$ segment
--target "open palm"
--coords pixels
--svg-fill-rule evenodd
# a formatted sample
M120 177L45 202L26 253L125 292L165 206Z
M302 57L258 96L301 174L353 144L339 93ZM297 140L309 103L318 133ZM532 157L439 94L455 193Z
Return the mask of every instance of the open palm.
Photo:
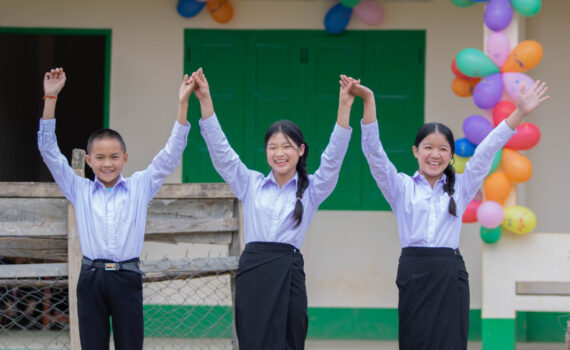
M524 85L521 89L521 94L517 103L517 107L522 113L527 114L531 112L536 108L544 101L548 100L551 96L544 96L548 89L548 88L544 82L541 84L539 80L537 80L531 89L526 94Z

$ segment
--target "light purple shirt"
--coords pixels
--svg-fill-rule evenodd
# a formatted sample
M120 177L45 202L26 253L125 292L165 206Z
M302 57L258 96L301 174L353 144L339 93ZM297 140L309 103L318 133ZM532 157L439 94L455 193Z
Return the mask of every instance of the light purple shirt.
M384 196L390 205L396 217L402 247L441 247L458 248L463 213L469 203L473 199L490 169L494 155L516 132L508 127L503 121L479 144L473 156L467 163L464 173L456 175L454 199L457 207L457 217L453 217L448 211L450 196L442 189L446 179L445 173L435 184L433 189L424 177L417 172L411 177L403 173L398 173L395 167L388 158L380 141L378 123L362 124L362 149L370 167L372 175Z
M58 148L55 132L56 119L46 120L41 119L38 134L38 146L42 156L52 175L63 194L75 207L79 237L83 256L92 259L109 259L117 262L139 257L142 249L144 237L148 204L158 191L164 180L180 163L182 153L186 145L190 124L184 126L176 122L164 149L160 151L146 169L135 173L127 178L120 177L112 190L108 191L97 178L93 181L76 175Z
M332 192L337 182L340 169L347 150L352 130L345 129L336 124L327 147L321 157L321 162L319 168L313 175L309 175L309 185L302 195L303 213L303 219L299 226L295 227L293 216L296 200L297 182L298 178L297 174L280 188L276 181L272 171L267 177L259 172L247 169L235 151L231 148L215 114L204 120L200 120L201 132L206 142L214 167L230 187L232 191L243 204L245 233L245 242L277 242L290 244L300 249L307 229L312 218L318 207Z

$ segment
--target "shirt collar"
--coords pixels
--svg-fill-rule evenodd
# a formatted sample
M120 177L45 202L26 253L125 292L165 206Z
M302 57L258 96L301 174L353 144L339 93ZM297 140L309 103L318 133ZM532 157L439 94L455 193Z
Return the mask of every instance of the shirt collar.
M278 186L279 186L275 178L273 170L264 178L263 183L263 185L267 184L268 182L272 182ZM284 186L289 184L293 182L296 186L298 179L298 174L296 171L294 175L286 184L285 182Z
M424 176L417 171L416 171L412 177L414 181L422 181L426 183L428 183ZM441 178L436 181L436 183L440 182L443 184L447 183L446 182L446 175L447 174L443 173Z
M124 186L123 187L128 190L129 188L128 183L122 175L123 174L120 174L116 184L112 187ZM97 177L96 175L95 177L94 184L95 184L93 187L93 191L94 191L99 188L105 190L105 186L101 183Z

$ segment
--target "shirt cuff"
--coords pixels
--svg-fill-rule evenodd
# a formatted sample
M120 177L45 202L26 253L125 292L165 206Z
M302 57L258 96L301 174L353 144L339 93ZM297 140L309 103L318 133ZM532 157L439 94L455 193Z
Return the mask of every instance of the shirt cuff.
M506 120L503 120L496 128L498 134L500 138L504 140L509 140L515 133L516 135L517 130L513 130L507 125Z
M176 136L177 137L186 138L188 134L190 129L190 125L188 121L187 120L185 125L180 124L178 121L175 121L174 126L172 130L172 135Z
M216 113L214 113L209 117L205 119L200 119L199 122L200 127L202 131L206 133L210 133L219 129L221 129Z
M42 133L54 133L55 131L56 124L56 120L55 118L51 119L46 119L40 118L39 131Z
M341 138L342 140L346 140L346 141L350 140L350 139L352 132L352 128L347 129L341 126L337 123L335 123L335 126L333 130L333 136Z
M371 137L375 138L379 138L379 132L378 121L376 120L373 122L368 124L364 124L362 119L361 122L362 136L366 138Z

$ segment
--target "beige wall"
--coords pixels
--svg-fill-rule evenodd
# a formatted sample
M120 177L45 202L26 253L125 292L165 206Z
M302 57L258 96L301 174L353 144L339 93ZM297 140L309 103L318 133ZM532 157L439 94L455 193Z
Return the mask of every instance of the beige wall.
M218 25L204 12L192 19L184 19L177 14L175 0L2 0L0 4L0 24L7 27L112 28L110 125L123 133L131 151L126 174L146 166L165 141L175 118L177 89L183 72L183 28L252 29L323 29L323 17L335 1L244 1L234 1L235 17L228 25ZM390 213L320 211L316 216L308 232L304 247L310 303L315 306L396 307L397 296L394 282L399 246L395 221ZM540 231L569 232L569 210L570 186L560 183L569 169L563 144L570 122L563 104L569 89L567 83L570 77L568 65L570 28L565 22L570 9L570 2L563 0L547 0L540 14L526 21L527 37L536 39L545 46L544 62L530 75L549 80L554 98L532 118L543 130L543 142L529 153L535 167L535 174L527 186L527 204L537 213ZM461 137L461 126L465 116L478 112L471 100L458 98L450 90L452 75L449 68L451 61L458 51L466 47L481 48L483 28L482 22L483 8L482 4L466 9L455 8L449 0L434 0L427 2L383 2L386 13L384 22L376 29L425 29L427 33L425 116L428 121L437 120L447 124ZM477 225L465 225L461 245L471 275L472 307L481 307L481 244ZM372 29L353 19L347 29ZM181 174L179 169L169 178L169 182L180 182ZM196 119L192 119L193 127L197 127Z

